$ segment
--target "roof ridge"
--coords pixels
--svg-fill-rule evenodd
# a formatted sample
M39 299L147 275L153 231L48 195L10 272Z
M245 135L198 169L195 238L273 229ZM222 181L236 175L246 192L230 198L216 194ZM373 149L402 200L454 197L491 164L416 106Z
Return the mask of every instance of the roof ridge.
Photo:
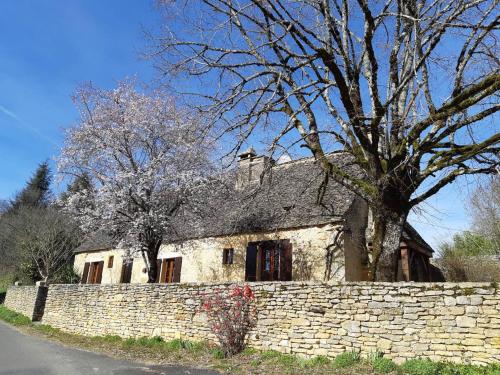
M277 163L273 165L273 168L296 163L300 162L311 161L309 160L315 161L315 157L313 156L308 156L297 159L290 160L282 163ZM324 154L327 157L331 155L348 154L349 154L347 151L341 150L337 150L339 151L332 151Z

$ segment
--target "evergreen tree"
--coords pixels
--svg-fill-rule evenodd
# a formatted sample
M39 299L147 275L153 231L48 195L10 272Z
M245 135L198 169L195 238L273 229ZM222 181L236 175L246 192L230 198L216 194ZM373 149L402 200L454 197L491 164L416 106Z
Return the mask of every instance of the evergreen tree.
M19 228L14 225L19 215L20 211L31 209L43 209L49 206L51 198L50 183L51 185L51 172L47 161L40 163L32 176L27 182L24 188L8 203L2 205L2 209L0 216L0 269L4 272L15 272L17 278L33 280L32 273L26 274L20 265L27 261L22 258L17 237Z
M19 192L11 203L10 212L15 211L22 207L45 207L49 204L51 196L50 188L51 180L52 180L50 168L47 161L45 161L40 164L35 172L24 188L24 189Z
M69 197L78 193L82 193L86 191L93 191L93 186L90 178L87 173L83 173L83 174L75 176L75 177L68 185L65 192L61 193L60 200L65 203Z

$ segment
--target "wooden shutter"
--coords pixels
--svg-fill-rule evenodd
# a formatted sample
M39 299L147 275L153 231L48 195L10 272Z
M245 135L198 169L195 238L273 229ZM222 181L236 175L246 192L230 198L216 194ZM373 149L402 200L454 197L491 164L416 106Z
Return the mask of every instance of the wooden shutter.
M222 264L225 265L227 264L228 253L228 249L223 249L223 255Z
M163 259L162 262L160 279L159 280L160 283L164 283L168 282L167 277L168 264L168 260L167 259Z
M121 283L130 283L131 281L132 272L133 266L133 261L132 259L129 263L125 260L124 259L122 266L122 272L121 279Z
M280 281L292 281L292 243L288 240L283 240L281 243L281 250L280 273Z
M126 273L126 265L125 261L123 261L122 266L120 281L120 283L125 283Z
M249 243L246 251L245 274L245 281L256 281L257 265L257 247L255 244Z
M80 282L81 284L85 284L87 283L89 271L90 263L88 263L88 262L84 264L84 267L82 277Z
M172 282L177 283L181 282L180 281L181 272L182 264L182 257L176 257L174 260L174 269Z
M102 274L104 266L104 261L99 261L101 262L98 262L96 266L97 266L97 271L95 283L98 284L100 284L102 279Z
M156 277L155 282L158 283L160 282L160 276L162 261L161 259L157 259L156 262Z

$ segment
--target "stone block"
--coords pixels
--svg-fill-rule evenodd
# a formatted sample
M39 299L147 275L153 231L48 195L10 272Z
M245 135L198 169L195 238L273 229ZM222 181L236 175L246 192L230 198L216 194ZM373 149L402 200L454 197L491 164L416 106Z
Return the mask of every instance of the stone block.
M460 327L467 327L471 328L476 327L476 319L470 317L464 316L459 316L456 318L457 326Z

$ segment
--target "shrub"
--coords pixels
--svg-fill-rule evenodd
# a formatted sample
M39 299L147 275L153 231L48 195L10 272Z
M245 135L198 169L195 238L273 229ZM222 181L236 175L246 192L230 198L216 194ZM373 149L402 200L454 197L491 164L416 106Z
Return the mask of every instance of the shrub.
M395 371L397 368L397 366L391 359L382 357L377 357L371 362L372 368L378 373L386 374Z
M485 256L477 256L471 257L465 256L447 255L439 260L439 266L443 272L446 280L454 282L494 282L500 280L500 263Z
M225 353L219 348L217 348L212 350L212 355L214 359L221 359L225 358Z
M352 351L351 352L347 352L340 354L336 356L333 362L334 367L339 368L351 367L352 366L360 361L360 354L356 352Z
M402 370L407 374L412 375L440 375L443 365L437 362L433 362L427 359L414 359L406 361L402 366Z
M14 283L15 279L13 272L4 271L4 268L0 268L0 293L4 293L7 289L10 286Z
M245 340L248 332L255 323L256 317L255 307L253 306L254 295L250 287L246 284L243 288L238 286L234 287L230 293L224 294L218 290L212 295L203 297L202 302L202 309L207 315L210 328L216 337L220 345L221 350L225 357L231 356L240 352L245 348Z

